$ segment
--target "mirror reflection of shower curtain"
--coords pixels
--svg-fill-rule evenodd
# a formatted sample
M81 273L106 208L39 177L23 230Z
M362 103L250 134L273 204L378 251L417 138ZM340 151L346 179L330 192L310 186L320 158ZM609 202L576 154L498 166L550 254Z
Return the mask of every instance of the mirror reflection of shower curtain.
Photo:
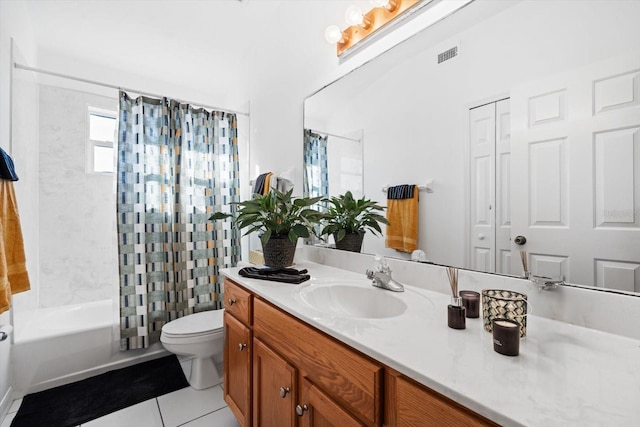
M329 192L328 167L327 142L328 137L320 135L309 130L304 130L304 157L303 192L304 196L313 197L317 197L322 196L327 197Z
M231 221L219 221L214 224L208 219L213 212L221 211L230 213L236 209L229 202L239 202L239 174L236 115L228 113L199 109L164 98L160 99L141 97L134 99L120 92L120 119L118 135L117 210L118 242L120 279L121 350L145 348L159 340L163 323L197 312L222 308L222 279L218 269L237 265L240 254L240 233Z

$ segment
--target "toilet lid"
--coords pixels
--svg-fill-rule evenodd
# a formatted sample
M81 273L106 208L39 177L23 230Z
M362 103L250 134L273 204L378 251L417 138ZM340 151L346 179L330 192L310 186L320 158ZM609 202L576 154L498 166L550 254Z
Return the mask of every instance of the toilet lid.
M162 327L162 332L171 335L189 335L215 332L223 327L223 319L224 309L220 309L191 314L174 320L167 323Z

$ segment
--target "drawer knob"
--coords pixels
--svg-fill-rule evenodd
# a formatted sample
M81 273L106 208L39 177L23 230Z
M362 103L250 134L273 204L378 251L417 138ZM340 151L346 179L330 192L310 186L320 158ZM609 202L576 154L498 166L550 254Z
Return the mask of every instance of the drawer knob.
M247 344L241 343L239 343L238 347L238 351L242 351L246 348Z
M298 416L303 416L304 414L304 412L308 411L309 408L308 407L306 404L302 405L298 404L296 407L296 412Z
M231 306L235 304L236 303L236 299L232 299L231 297L228 301L228 305Z
M281 398L285 398L290 391L290 388L288 387L280 387L279 389L279 393Z

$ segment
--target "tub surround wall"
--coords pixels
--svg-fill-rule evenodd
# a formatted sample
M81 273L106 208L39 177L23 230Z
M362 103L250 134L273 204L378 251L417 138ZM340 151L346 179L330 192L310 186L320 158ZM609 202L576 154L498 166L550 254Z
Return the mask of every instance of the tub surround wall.
M475 290L479 292L483 289L507 289L527 294L532 307L532 315L560 321L587 328L640 340L640 297L571 286L560 286L553 290L542 291L529 281L522 279L464 270L459 271L459 289ZM450 290L445 267L397 259L387 258L394 280L413 286L449 295ZM373 255L354 253L313 246L304 246L297 249L296 260L306 260L362 274L373 267Z
M51 307L113 298L118 278L117 243L114 178L112 174L95 174L86 172L86 153L88 106L117 111L117 100L84 92L57 87L42 85L40 91L40 213L40 274L47 279L40 284L40 307Z

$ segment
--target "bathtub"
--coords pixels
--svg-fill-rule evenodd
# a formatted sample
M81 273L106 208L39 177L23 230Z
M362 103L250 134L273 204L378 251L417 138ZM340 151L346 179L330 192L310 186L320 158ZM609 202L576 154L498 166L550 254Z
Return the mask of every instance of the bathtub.
M13 377L14 396L21 397L25 395L83 379L112 370L169 354L159 342L148 349L121 352L119 346L118 319L111 299L94 302L35 310L28 312L14 314Z

